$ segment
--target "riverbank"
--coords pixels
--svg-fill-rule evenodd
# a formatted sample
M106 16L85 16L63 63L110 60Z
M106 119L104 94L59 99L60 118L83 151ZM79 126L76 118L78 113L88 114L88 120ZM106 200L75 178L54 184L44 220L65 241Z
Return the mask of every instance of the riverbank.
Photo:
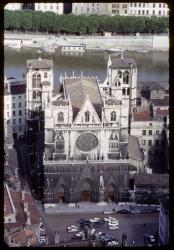
M148 35L126 36L113 36L109 37L97 36L57 36L51 35L53 36L42 34L39 35L35 34L24 34L5 33L4 38L4 46L13 46L20 47L21 44L25 48L38 48L47 47L49 48L54 47L58 47L68 45L75 45L86 44L86 51L103 51L107 49L118 47L122 47L124 50L131 51L147 50L150 51L169 51L169 37L166 35Z

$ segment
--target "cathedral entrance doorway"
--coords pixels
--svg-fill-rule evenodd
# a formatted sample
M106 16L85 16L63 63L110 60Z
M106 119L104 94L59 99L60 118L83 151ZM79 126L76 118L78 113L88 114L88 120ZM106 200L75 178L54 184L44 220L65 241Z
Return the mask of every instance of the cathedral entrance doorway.
M109 202L117 202L119 197L118 198L119 192L118 187L114 184L108 184L110 185L106 187L106 200Z
M91 192L89 190L85 190L81 192L81 201L91 201Z
M114 192L108 192L107 196L108 198L108 202L113 202L114 200Z
M66 203L68 199L68 191L66 187L67 186L62 185L57 187L56 188L56 189L54 193L54 202L57 203Z

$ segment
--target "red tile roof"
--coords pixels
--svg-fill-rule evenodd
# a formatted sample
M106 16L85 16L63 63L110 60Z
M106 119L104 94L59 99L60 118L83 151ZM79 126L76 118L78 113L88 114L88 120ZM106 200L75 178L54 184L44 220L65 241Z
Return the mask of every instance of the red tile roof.
M30 242L31 246L37 246L38 244L38 240L36 234L31 230L25 229L19 232L14 234L11 238L12 242L18 244L20 244L20 246L26 246L27 244L27 237L30 237Z
M169 115L169 110L158 110L157 108L156 113L156 115L159 116L165 116Z
M4 193L4 216L10 215L10 214L14 213L10 200L7 190L6 186L5 184Z
M149 112L145 111L144 112L140 112L134 113L134 121L152 121L152 117Z
M40 219L36 206L36 205L32 196L30 193L25 193L25 201L29 202L28 203L28 208L30 212L31 224L35 224L39 223Z

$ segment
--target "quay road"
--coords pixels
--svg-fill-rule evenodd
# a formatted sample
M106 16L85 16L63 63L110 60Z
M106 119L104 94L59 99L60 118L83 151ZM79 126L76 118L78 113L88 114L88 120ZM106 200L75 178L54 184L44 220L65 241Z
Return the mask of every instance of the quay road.
M113 214L109 215L103 214L99 212L82 214L61 214L51 213L47 214L43 212L43 211L40 205L40 214L42 218L45 227L48 234L48 239L49 245L54 243L54 232L59 231L60 241L71 241L71 237L74 233L67 233L66 228L71 225L77 225L76 221L82 218L87 219L97 217L102 218L110 216L116 217L119 221L119 230L109 230L106 223L100 227L96 228L97 232L104 232L115 237L121 243L122 236L123 232L127 234L127 246L141 246L145 246L144 241L144 234L154 234L158 229L158 223L159 215L158 213L142 214ZM133 245L133 239L136 243Z

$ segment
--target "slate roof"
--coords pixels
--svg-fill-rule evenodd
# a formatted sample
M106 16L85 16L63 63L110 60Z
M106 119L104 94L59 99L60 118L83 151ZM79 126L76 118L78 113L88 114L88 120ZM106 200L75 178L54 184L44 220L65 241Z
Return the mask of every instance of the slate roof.
M150 90L163 90L168 89L169 84L168 81L146 81L147 82L141 81L143 82L139 82L140 87L141 89L145 89L145 88L149 87Z
M29 67L43 69L48 69L53 67L53 62L52 60L44 59L29 59L31 60L27 60L27 68L31 68Z
M133 64L133 68L136 68L137 66L137 65L134 59L132 58L113 58L112 61L112 66L111 64L110 68L130 68L130 64Z
M58 106L68 106L69 105L69 101L67 100L62 100L58 99L54 101L53 100L52 104Z
M28 203L28 209L30 212L30 216L31 224L38 224L40 220L40 218L37 210L36 205L32 196L30 193L25 193L25 201L29 202Z
M129 156L132 160L133 159L141 161L142 160L142 156L138 140L139 139L135 136L131 136L131 134L128 138L128 148Z
M135 173L135 177L134 181L135 185L152 185L163 186L167 188L169 187L169 175L167 174L153 174L141 173L137 173L136 175Z
M23 84L17 84L19 85L15 84L10 84L9 82L10 86L10 91L8 91L8 88L4 87L4 95L14 95L25 94L26 92L26 82L23 82Z
M151 99L152 104L155 106L169 106L169 98L166 98L162 99Z
M60 93L61 91L61 85L57 85L59 86L54 86L53 92L52 90L53 96L54 96Z
M70 97L71 102L73 109L73 116L74 120L75 118L77 115L77 114L84 103L87 96L88 94L88 96L100 118L101 118L102 104L102 100L98 84L96 78L92 78L82 77L80 78L68 78L64 80L64 84L65 88L64 90L66 99L67 98Z

